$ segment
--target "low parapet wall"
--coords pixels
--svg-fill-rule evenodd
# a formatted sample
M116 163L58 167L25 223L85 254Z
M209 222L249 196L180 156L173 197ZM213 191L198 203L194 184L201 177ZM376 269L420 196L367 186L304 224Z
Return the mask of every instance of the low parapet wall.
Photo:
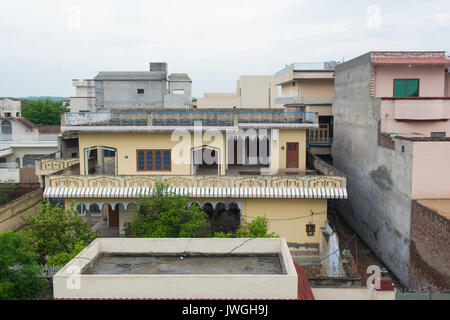
M42 196L43 190L39 189L34 191L33 191L26 194L21 197L9 202L6 204L0 207L0 233L6 231L11 230L15 231L19 229L24 225L24 221L21 217L26 218L31 214L35 214L39 212L39 207L42 200Z

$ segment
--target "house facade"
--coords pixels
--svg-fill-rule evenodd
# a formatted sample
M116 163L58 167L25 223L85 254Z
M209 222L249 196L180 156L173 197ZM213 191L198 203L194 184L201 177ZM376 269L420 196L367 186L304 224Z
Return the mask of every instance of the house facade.
M305 106L307 111L313 112L317 112L319 116L319 128L308 130L307 135L307 144L310 152L323 158L330 161L331 150L331 146L333 138L333 122L332 105L334 93L334 67L339 63L334 61L322 63L295 63L288 65L275 74L275 84L281 88L281 95L274 100L276 104L282 106Z
M35 160L48 154L56 152L58 147L58 138L60 135L59 126L48 126L36 125L22 117L0 117L1 134L0 135L0 181L25 182L38 182L38 178L35 173Z
M224 214L237 219L241 223L265 214L270 220L270 229L286 239L289 243L319 250L327 218L327 199L346 199L346 178L332 167L306 152L306 130L318 127L316 114L298 108L287 110L255 109L188 110L153 110L143 113L111 113L105 117L105 113L90 113L89 118L85 115L64 114L62 120L62 131L78 132L79 141L79 163L60 172L48 174L42 172L42 182L45 188L44 197L63 204L67 207L74 203L81 213L87 214L89 218L103 216L106 227L122 235L126 233L127 223L136 216L136 198L142 195L151 195L152 189L157 181L166 181L174 192L189 196L193 202L198 202L203 210L209 214ZM54 163L61 163L65 159L53 159Z
M95 111L110 110L131 110L157 108L191 108L192 81L186 73L176 73L168 74L168 67L167 63L155 62L150 62L150 71L131 71L119 72L113 71L103 72L99 72L94 79L95 85Z
M444 199L450 198L450 172L447 167L450 156L450 110L449 71L450 61L443 52L371 52L336 66L335 73L335 95L332 109L334 118L334 136L332 152L334 166L348 177L348 201L336 202L340 212L359 234L405 285L416 287L433 284L449 288L450 270L448 215ZM418 202L427 204L429 210L424 210Z

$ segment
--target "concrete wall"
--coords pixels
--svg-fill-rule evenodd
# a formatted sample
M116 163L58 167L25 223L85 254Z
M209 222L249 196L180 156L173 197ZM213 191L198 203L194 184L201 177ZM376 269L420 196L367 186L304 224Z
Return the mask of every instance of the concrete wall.
M431 199L450 198L450 171L448 168L448 162L450 158L450 141L413 141L413 157L412 180L412 192L411 197L414 199L426 198Z
M16 117L18 112L20 117L21 115L21 101L7 98L3 98L5 99L0 99L0 117L6 117L5 113L10 113L12 117Z
M378 125L380 118L380 99L370 99L370 72L369 55L367 54L337 66L335 77L335 97L333 105L334 127L334 137L332 149L333 163L335 167L347 176L348 201L335 201L335 205L343 216L404 284L408 283L410 219L411 205L410 196L411 192L412 150L407 150L403 153L398 151L378 146Z
M18 168L0 168L0 182L12 181L13 182L20 182L20 169Z
M247 75L245 76L241 76L237 82L237 88L236 93L204 93L203 97L197 99L197 108L232 108L235 106L238 108L276 108L275 99L278 95L278 90L274 83L274 76L265 76Z
M156 299L161 298L180 299L297 299L298 293L298 279L295 267L284 239L221 239L170 239L125 239L97 238L53 277L54 298L84 299L89 298L131 298ZM81 288L73 290L68 289L67 283L73 276L72 270L77 267L82 270L93 258L102 253L167 254L182 254L188 252L223 255L232 252L238 254L279 254L285 274L268 275L262 274L211 274L207 275L195 274L84 274L80 274Z
M27 218L31 214L35 214L39 212L39 207L42 200L42 189L39 189L26 194L21 197L10 202L0 207L0 233L10 230L14 231L19 229L23 226L24 222L22 218Z
M110 81L104 80L100 81L96 80L96 106L97 110L100 110L108 108L115 109L150 108L153 104L156 107L162 107L164 96L167 91L167 86L166 81L133 80L125 81L117 81L119 80ZM137 89L144 89L144 94L137 94Z

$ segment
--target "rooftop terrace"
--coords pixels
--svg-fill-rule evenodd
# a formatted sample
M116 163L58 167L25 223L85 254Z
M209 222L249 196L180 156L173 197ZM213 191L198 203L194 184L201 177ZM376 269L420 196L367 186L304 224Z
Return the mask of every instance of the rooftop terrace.
M283 127L314 126L317 121L315 112L306 112L304 108L298 108L293 111L266 109L256 111L253 109L224 109L220 111L208 109L199 110L195 109L185 110L175 109L171 110L163 109L154 109L141 112L113 112L109 111L99 112L72 112L61 114L61 126L63 131L72 130L79 130L83 127L135 127L130 129L138 130L146 128L149 129L170 129L174 127L193 127L199 125L206 127L215 127L232 128L238 126L247 126L260 125L270 127L274 127L279 126Z

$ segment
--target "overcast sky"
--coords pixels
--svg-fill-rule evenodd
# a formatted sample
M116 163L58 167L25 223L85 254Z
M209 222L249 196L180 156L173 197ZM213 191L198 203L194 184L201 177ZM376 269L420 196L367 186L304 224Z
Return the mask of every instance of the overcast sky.
M0 8L0 96L70 96L76 94L70 79L77 78L93 78L98 71L147 71L149 61L166 61L169 65L169 72L187 72L193 81L193 96L200 97L205 92L234 92L239 75L262 74L273 74L287 63L350 59L372 50L450 50L450 0L365 1L357 0L333 1L309 0L221 0L166 0L162 1L144 0L71 0L15 0L2 2Z

